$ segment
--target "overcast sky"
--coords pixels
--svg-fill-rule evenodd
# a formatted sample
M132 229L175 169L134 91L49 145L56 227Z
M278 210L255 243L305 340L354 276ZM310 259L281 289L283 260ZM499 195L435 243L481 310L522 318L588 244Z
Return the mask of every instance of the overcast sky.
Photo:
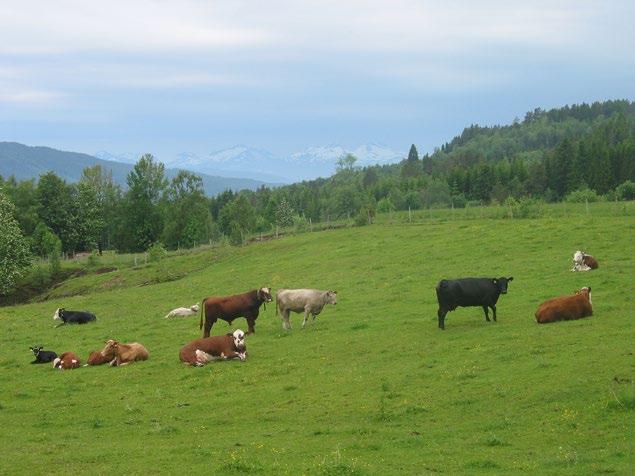
M264 148L283 155L311 146L337 144L347 147L373 142L406 151L414 141L422 152L431 151L472 123L487 124L508 123L532 109L615 98L635 99L635 1L622 1L330 1L117 1L56 1L0 0L0 139L86 152L151 152L161 159L185 150L201 154L238 144Z

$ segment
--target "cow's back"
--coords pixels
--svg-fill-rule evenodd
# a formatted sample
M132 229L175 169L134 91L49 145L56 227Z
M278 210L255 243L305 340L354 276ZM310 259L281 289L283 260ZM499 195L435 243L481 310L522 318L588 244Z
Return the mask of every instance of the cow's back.
M549 323L564 320L575 320L592 315L592 307L587 296L580 294L569 296L564 296L551 299L541 304L535 314L536 321L539 323Z
M490 278L462 278L454 280L441 280L436 288L439 304L443 304L454 310L457 306L479 306L494 300L496 296L496 287Z

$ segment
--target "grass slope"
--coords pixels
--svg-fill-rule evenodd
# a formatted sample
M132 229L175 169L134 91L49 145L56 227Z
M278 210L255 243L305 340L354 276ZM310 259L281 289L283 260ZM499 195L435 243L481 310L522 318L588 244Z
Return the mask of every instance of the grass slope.
M0 419L2 423L0 473L104 474L115 470L126 474L211 472L221 474L424 474L428 473L633 474L635 394L633 299L635 217L631 216L572 216L529 220L452 220L413 225L382 225L305 234L223 252L222 256L200 255L209 263L175 281L0 309ZM271 305L260 315L254 336L248 336L248 362L218 362L202 368L186 368L178 362L178 348L200 335L197 318L163 320L163 315L174 306L191 304L205 295L240 292L262 285L337 289L340 304L326 308L314 325L300 331L300 315L292 316L293 331L284 333ZM437 330L434 286L441 277L480 276L515 276L508 295L500 297L498 323L486 323L480 308L462 308L447 315L445 332ZM151 354L149 361L122 368L84 368L70 372L56 372L49 366L31 366L28 345L40 343L59 352L73 349L84 358L108 338L145 343ZM594 317L539 327L533 320L534 309L544 300L586 285L593 287ZM52 312L61 305L70 309L88 308L98 314L97 324L53 329ZM601 267L597 272L570 273L571 253L580 247L597 256ZM231 328L220 322L211 332L224 333ZM232 328L246 326L242 318Z

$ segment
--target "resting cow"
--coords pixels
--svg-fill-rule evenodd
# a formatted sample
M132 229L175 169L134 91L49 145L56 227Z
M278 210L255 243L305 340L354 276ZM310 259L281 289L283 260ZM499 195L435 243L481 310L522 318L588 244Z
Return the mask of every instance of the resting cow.
M53 364L54 368L62 370L75 369L80 367L81 363L79 357L73 352L66 352L61 354L58 358L54 359Z
M109 346L107 342L106 345L102 351L96 351L90 352L88 360L86 366L91 366L102 365L107 363L111 363L116 358L114 346Z
M169 318L177 316L180 317L185 317L195 315L199 312L199 304L195 304L187 308L181 307L174 309L167 314L164 318Z
M572 271L586 271L594 269L598 269L599 265L598 261L592 256L585 253L585 252L579 250L574 253L573 260L573 264Z
M187 364L197 366L201 366L213 360L225 360L237 358L242 361L246 361L246 345L244 340L245 334L242 330L238 329L231 333L221 336L215 336L196 339L185 346L180 351L179 356L181 361Z
M337 291L324 291L313 289L280 289L276 295L276 316L280 312L283 322L283 329L291 330L289 319L290 310L297 313L304 312L304 319L302 325L303 329L305 326L310 313L314 319L319 315L326 304L337 304Z
M36 346L34 347L30 347L30 351L31 350L35 356L35 360L30 363L37 364L53 362L58 356L54 351L44 351L42 346Z
M506 278L501 276L500 278L465 278L453 280L441 280L436 287L436 292L439 306L438 311L438 325L440 329L445 329L444 323L445 317L448 311L452 311L459 307L479 306L483 308L486 321L490 321L488 312L488 308L493 309L493 320L497 321L496 310L496 304L500 294L507 294L508 283L513 280L513 277Z
M83 324L94 321L96 320L96 316L90 312L82 311L70 311L63 308L58 308L53 317L54 320L59 320L63 321L56 327L66 324Z
M120 366L135 362L136 361L144 361L149 358L149 354L146 348L141 344L136 342L127 344L123 344L111 339L106 341L106 345L101 354L107 355L111 353L114 354L114 358L110 362L110 366Z
M209 337L211 329L214 324L218 319L222 319L230 323L235 319L241 317L245 317L248 325L248 334L255 333L255 321L259 314L259 309L262 304L273 301L272 300L270 287L263 287L257 290L254 290L241 294L222 297L207 297L202 300L200 326L203 329L203 315L205 319L205 325L203 337Z
M535 314L536 322L541 324L546 323L550 323L562 320L575 320L592 315L591 287L584 287L572 295L564 296L553 298L541 304L538 308Z

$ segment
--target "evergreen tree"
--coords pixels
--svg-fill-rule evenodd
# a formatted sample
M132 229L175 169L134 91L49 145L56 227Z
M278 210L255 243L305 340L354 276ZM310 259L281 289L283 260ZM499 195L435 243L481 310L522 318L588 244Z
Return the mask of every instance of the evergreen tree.
M24 273L30 264L30 256L28 248L28 241L23 235L17 222L14 217L14 206L4 194L0 192L0 295L6 294L12 290L15 283Z

